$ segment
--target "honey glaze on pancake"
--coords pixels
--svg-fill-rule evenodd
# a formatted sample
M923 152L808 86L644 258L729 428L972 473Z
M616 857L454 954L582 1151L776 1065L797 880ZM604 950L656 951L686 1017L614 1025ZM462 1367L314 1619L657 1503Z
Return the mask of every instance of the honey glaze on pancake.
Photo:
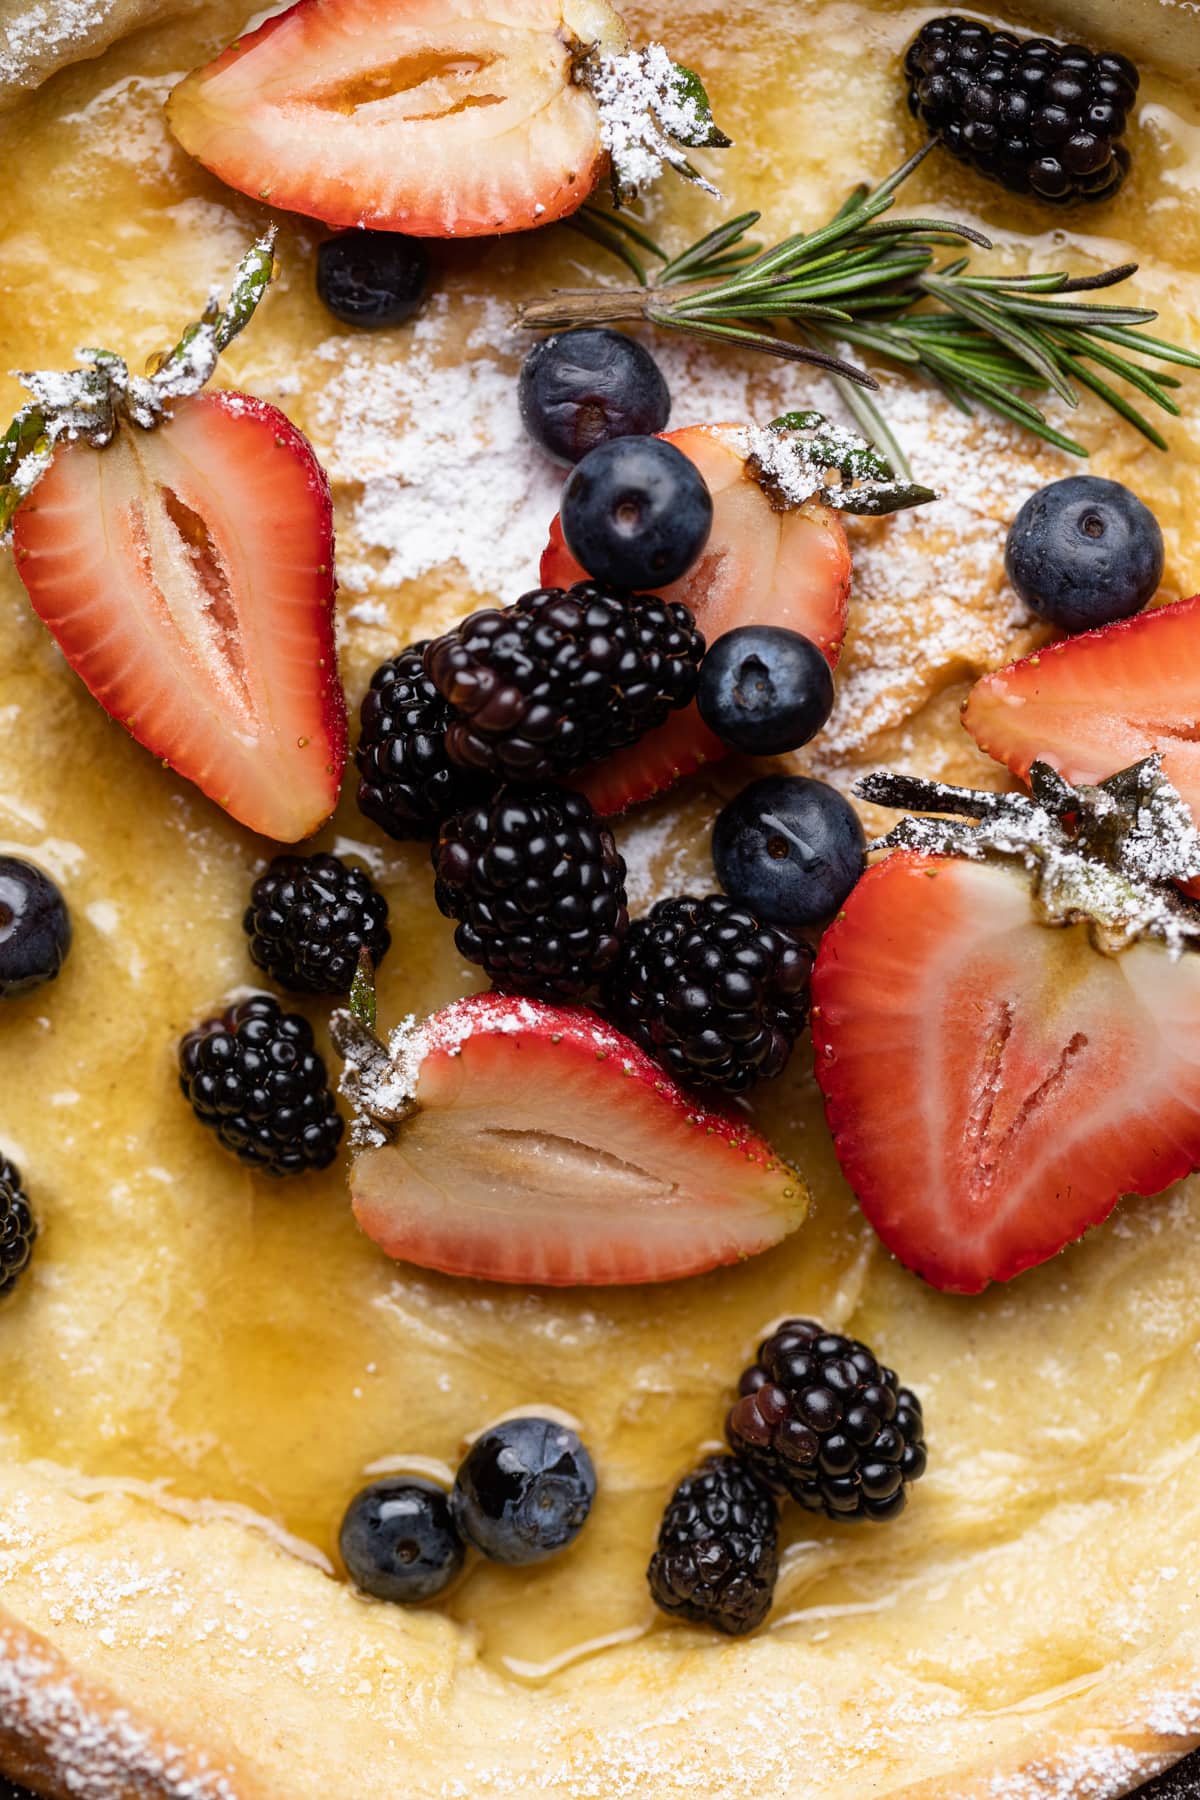
M813 1186L813 1215L788 1243L738 1269L652 1291L548 1293L451 1281L388 1262L354 1228L342 1168L282 1187L252 1178L201 1131L178 1093L172 1053L180 1032L255 981L239 922L252 876L270 852L150 759L92 703L34 619L9 559L0 562L0 849L33 856L64 886L78 942L59 982L5 1008L0 1023L0 1144L23 1168L44 1227L32 1271L0 1318L0 1603L97 1669L138 1638L154 1579L152 1537L130 1551L126 1582L48 1559L35 1527L47 1495L85 1500L66 1536L132 1494L198 1579L176 1509L202 1501L221 1545L244 1533L244 1508L331 1559L343 1506L374 1464L402 1455L456 1462L466 1439L497 1414L549 1405L577 1415L601 1476L593 1520L569 1555L531 1571L476 1566L443 1605L464 1632L363 1606L297 1562L337 1641L449 1643L498 1714L531 1682L561 1693L584 1721L592 1688L627 1696L645 1673L684 1709L697 1645L715 1697L720 1657L788 1689L799 1713L862 1683L861 1715L819 1794L858 1756L888 1766L888 1680L921 1697L897 1728L913 1741L984 1718L998 1766L1052 1720L1115 1719L1127 1690L1152 1695L1169 1654L1179 1692L1200 1684L1200 1496L1190 1469L1200 1425L1200 1189L1129 1203L1080 1245L1014 1284L969 1301L934 1295L882 1252L838 1175L803 1045L786 1077L754 1098L755 1118ZM510 303L602 263L569 233L435 251L436 291L418 325L377 336L344 332L320 307L313 288L314 225L283 220L278 285L219 378L284 406L329 468L337 496L343 674L353 708L381 658L482 604L532 588L558 479L519 435ZM0 191L0 368L67 366L80 343L111 344L139 367L236 259L261 217L172 146L160 110L172 82L235 33L243 11L224 0L65 71L0 123L0 158L21 173ZM724 1647L655 1618L643 1575L666 1493L719 1431L731 1382L766 1326L798 1311L864 1336L925 1400L931 1468L899 1523L873 1532L792 1519L772 1627L750 1646ZM856 576L836 715L803 764L842 784L880 762L998 786L956 719L967 683L1038 641L1002 577L1003 534L1025 495L1074 464L990 417L968 422L897 375L882 397L918 476L947 496L922 514L852 526ZM929 9L828 0L727 10L703 0L684 9L635 6L630 21L701 69L735 147L719 164L729 211L757 205L774 235L822 222L859 178L883 175L913 146L897 55ZM1144 56L1134 178L1100 212L1043 213L934 155L901 203L983 225L1007 267L1141 263L1136 295L1161 311L1163 336L1200 343L1197 101ZM317 846L363 857L389 896L394 942L379 981L382 1020L433 1010L478 985L434 905L426 847L393 845L358 815L348 794ZM1200 570L1200 391L1189 377L1167 458L1090 405L1073 421L1098 473L1126 481L1155 507L1167 537L1167 595L1192 592ZM747 770L727 764L620 824L635 904L712 886L708 826ZM806 372L657 341L681 425L836 403ZM713 223L717 211L676 183L650 204L672 243ZM184 1642L199 1628L187 1580L162 1576ZM1182 1699L1152 1730L1185 1737L1199 1728ZM787 1775L761 1762L747 1791L782 1793ZM1134 1778L1109 1761L1097 1795ZM0 379L5 418L22 395Z

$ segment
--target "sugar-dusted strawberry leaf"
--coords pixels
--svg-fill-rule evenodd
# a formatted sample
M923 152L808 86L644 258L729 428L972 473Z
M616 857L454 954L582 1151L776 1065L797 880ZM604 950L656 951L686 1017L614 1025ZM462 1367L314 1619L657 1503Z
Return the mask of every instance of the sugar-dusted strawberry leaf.
M938 499L937 491L905 479L898 479L888 459L874 446L855 433L833 424L823 414L809 410L783 414L764 429L750 428L745 435L748 467L776 510L787 511L813 498L839 511L869 516L883 516Z
M696 148L729 148L733 140L717 126L708 94L698 74L686 65L675 63L660 121L668 134L681 144Z
M64 371L24 371L17 377L34 398L13 420L0 442L0 534L5 534L19 505L51 465L56 444L82 441L97 449L111 442L122 420L142 430L155 430L168 415L170 402L198 393L214 373L220 353L249 321L273 276L275 231L272 226L243 256L234 274L229 300L223 308L217 296L211 296L202 320L191 325L148 377L133 376L121 355L100 347L79 350L87 365Z
M652 43L642 49L603 53L593 49L579 61L575 77L590 91L598 107L601 142L609 157L613 204L621 208L659 178L666 165L714 197L719 192L691 163L680 148L727 148L732 141L717 128L703 83L693 71L673 62L662 44Z
M877 805L913 808L923 816L905 818L872 845L979 860L1013 858L1030 874L1032 898L1039 918L1050 925L1084 924L1098 950L1111 955L1144 938L1156 938L1176 957L1200 939L1200 912L1181 900L1175 884L1200 877L1200 835L1184 802L1164 773L1161 756L1155 754L1095 785L1071 783L1046 763L1035 761L1030 770L1031 794L979 791L879 770L862 778L855 788L859 797Z

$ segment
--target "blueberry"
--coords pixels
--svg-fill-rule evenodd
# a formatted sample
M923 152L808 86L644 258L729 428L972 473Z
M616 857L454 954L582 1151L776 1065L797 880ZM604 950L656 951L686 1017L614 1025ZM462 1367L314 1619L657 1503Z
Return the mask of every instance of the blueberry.
M550 456L572 465L601 444L621 437L656 434L666 428L670 412L670 394L654 357L637 341L613 330L588 328L555 335L538 342L525 358L519 381L519 405L528 435Z
M72 929L66 905L59 888L39 869L20 858L0 855L0 999L13 998L57 977L71 945Z
M713 833L713 858L718 879L728 895L769 923L797 928L825 923L837 912L865 869L865 838L856 812L837 790L819 781L799 776L770 776L753 782L719 814Z
M1065 632L1082 632L1131 616L1143 608L1158 588L1164 569L1164 542L1158 522L1143 502L1122 484L1083 474L1056 481L1033 495L1020 509L1008 534L1005 567L1014 589L1031 610Z
M728 745L751 755L774 755L793 750L810 741L826 724L835 698L831 666L815 643L800 633L782 627L746 626L727 632L710 647L702 663L696 701L705 724Z
M409 1604L425 1600L441 1592L458 1575L464 1560L464 1547L454 1520L449 1495L432 1482L418 1477L394 1476L374 1482L359 1492L349 1505L340 1529L339 1548L350 1577L360 1590L380 1599Z
M428 278L428 256L422 241L390 232L354 229L324 241L318 246L316 282L318 295L330 312L342 323L378 329L403 323L413 316L423 300Z
M561 524L567 548L594 580L627 590L658 589L680 578L701 555L711 530L714 504L698 468L673 445L657 437L619 437L590 451L567 478L562 495Z
M477 1438L459 1469L452 1498L455 1517L462 1536L492 1560L510 1564L538 1562L568 1546L583 1527L595 1498L596 1476L590 1456L574 1430L542 1417L523 1417L504 1421Z

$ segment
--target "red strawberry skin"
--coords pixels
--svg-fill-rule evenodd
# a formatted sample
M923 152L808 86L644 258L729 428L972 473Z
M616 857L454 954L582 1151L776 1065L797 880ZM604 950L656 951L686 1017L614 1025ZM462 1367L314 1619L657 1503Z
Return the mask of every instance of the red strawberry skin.
M176 401L170 418L153 432L127 427L102 451L80 442L59 446L49 469L16 512L13 525L16 564L35 610L95 699L143 745L249 828L278 841L292 842L316 830L335 806L346 757L346 714L334 643L333 514L328 482L307 441L276 407L243 394L211 392Z
M760 622L788 627L811 638L835 667L844 637L852 563L842 520L831 510L812 503L792 513L775 512L749 472L737 442L737 426L685 427L662 435L696 463L714 498L714 527L703 557L687 575L661 592L689 606L709 643L736 626ZM571 784L584 792L601 815L612 815L665 789L703 765L723 758L728 750L704 724L693 703L636 744L577 776ZM587 576L566 548L557 516L540 566L542 586L567 587Z
M1074 783L1095 784L1155 752L1162 752L1164 772L1200 820L1200 595L1051 645L976 682L964 707L963 723L983 751L1025 779L1034 760L1044 760Z
M522 231L564 217L585 201L604 165L596 103L571 77L575 46L624 47L624 26L603 0L507 0L487 7L473 0L300 0L182 81L168 102L168 122L182 146L232 188L335 226L363 226L437 238Z
M1107 1216L1123 1193L1156 1194L1200 1163L1200 956L1188 953L1173 963L1160 945L1145 941L1112 958L1093 950L1084 927L1048 928L1036 922L1023 869L898 851L868 870L823 940L814 971L812 1024L817 1074L841 1167L874 1229L902 1262L942 1290L972 1294L1043 1262Z
M425 1024L408 1059L420 1111L398 1128L394 1142L359 1154L350 1179L355 1214L364 1231L391 1256L448 1274L501 1282L546 1285L626 1285L682 1278L740 1260L774 1245L801 1221L808 1202L803 1182L740 1117L700 1106L631 1042L587 1010L487 993L458 1002Z

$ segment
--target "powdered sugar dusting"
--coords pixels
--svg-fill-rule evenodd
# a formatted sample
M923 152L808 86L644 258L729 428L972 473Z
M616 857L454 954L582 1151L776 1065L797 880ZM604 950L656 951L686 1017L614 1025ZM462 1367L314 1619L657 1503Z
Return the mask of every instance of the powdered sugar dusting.
M493 355L473 351L450 363L440 352L449 297L443 293L413 328L404 355L395 356L358 336L327 339L314 353L330 372L315 402L310 428L332 480L359 490L348 499L349 551L339 562L340 583L352 593L411 581L445 565L456 565L472 591L509 600L536 583L538 562L558 500L563 472L538 454L525 436L518 409L513 368Z
M0 85L34 86L47 65L62 59L62 53L87 43L103 30L117 7L116 0L55 0L55 4L34 4L9 17L0 34Z
M157 1738L122 1707L89 1704L53 1653L39 1647L31 1640L10 1635L0 1639L0 1714L19 1741L26 1740L33 1751L45 1744L51 1748L57 1780L72 1794L93 1796L139 1792L169 1792L174 1800L238 1800L243 1790L235 1770L212 1767L206 1757Z
M940 493L937 503L882 521L849 522L854 565L849 632L837 674L837 697L831 721L812 747L811 766L825 773L870 750L880 734L901 726L948 682L1010 661L1031 645L1027 619L1004 575L1005 534L1016 510L1033 491L1079 466L1073 459L985 412L968 419L948 406L935 391L903 376L886 377L881 406L913 465L915 477Z

